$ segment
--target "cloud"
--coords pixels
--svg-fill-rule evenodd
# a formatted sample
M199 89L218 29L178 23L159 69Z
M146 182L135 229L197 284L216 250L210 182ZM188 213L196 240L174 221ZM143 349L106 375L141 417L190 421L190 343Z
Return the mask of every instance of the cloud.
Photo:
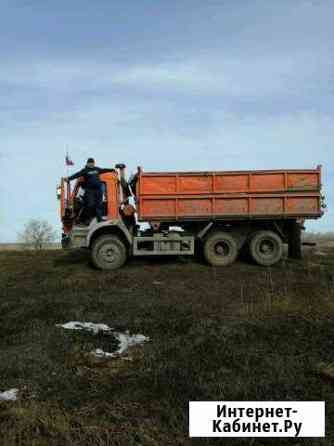
M192 58L179 62L175 61L124 65L111 64L104 62L92 62L88 60L75 60L68 61L53 59L48 61L10 62L0 71L0 85L46 90L84 93L94 89L104 91L110 89L129 88L138 89L142 91L169 92L200 95L216 95L240 98L247 96L255 99L282 95L291 97L313 91L319 92L331 79L333 65L329 54L325 51L319 51L315 56L312 52L302 51L298 53L274 54L254 57L245 55L232 58L219 53L200 58Z

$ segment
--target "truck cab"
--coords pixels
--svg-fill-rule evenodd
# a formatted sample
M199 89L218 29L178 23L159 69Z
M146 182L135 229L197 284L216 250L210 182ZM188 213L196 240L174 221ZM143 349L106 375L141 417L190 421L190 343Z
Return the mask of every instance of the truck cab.
M130 244L136 224L135 219L135 208L129 204L129 194L127 184L124 179L124 172L125 166L123 166L113 173L105 173L100 176L103 186L103 199L104 217L105 221L98 223L95 218L89 223L85 216L85 209L83 179L79 178L74 184L73 189L69 182L62 178L57 194L60 201L60 215L62 223L62 246L64 249L79 248L91 248L95 240L99 237L106 234L115 235L128 245Z

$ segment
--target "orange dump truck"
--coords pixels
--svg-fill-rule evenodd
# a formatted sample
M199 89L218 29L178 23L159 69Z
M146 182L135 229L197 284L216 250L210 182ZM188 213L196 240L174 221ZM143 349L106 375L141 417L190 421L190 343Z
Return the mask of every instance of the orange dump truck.
M301 256L301 231L305 219L315 219L322 216L324 207L321 192L321 168L300 170L231 171L203 172L144 172L141 168L128 182L125 178L125 165L117 165L117 172L100 175L104 186L104 207L105 221L98 223L94 220L89 226L79 223L82 209L82 183L79 178L72 192L69 184L63 180L60 188L61 212L63 227L63 247L68 248L86 247L90 249L93 262L100 269L114 269L123 265L129 256L158 255L193 255L197 252L203 253L207 262L212 265L228 265L234 262L241 250L247 250L254 261L261 265L270 266L281 260L284 242L289 245L289 256L297 258ZM148 223L148 229L142 231L139 223Z

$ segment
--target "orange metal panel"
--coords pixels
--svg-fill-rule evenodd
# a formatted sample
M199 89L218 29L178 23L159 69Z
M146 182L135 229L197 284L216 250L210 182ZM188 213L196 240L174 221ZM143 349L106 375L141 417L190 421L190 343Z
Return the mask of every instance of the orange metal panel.
M315 196L308 197L306 196L298 196L294 197L287 197L287 213L298 214L314 214L319 212L319 197Z
M295 195L291 196L287 195L253 195L247 197L229 196L216 196L196 197L190 198L186 196L172 197L165 197L159 198L154 196L141 198L139 209L139 219L142 221L146 219L155 220L164 220L168 219L175 220L191 217L198 218L206 218L210 217L221 218L225 216L232 216L257 217L292 216L304 216L317 217L321 215L320 203L320 199L317 194L311 195Z
M65 215L65 211L67 198L67 184L62 177L61 182L61 188L60 207L60 215L62 219Z
M320 169L312 170L297 170L291 171L287 170L275 171L255 171L233 172L216 172L146 173L140 172L139 192L141 196L146 195L198 194L219 193L275 192L310 191L319 191L321 186L320 176L321 172Z
M284 214L284 197L278 197L255 197L253 201L253 213L256 214L267 215Z
M138 216L140 221L151 220L174 220L194 218L220 218L238 216L246 218L252 218L304 216L311 218L316 218L322 215L320 204L321 170L319 168L311 170L250 171L232 172L215 172L145 173L140 170L138 189Z
M253 191L276 191L274 190L283 191L285 188L284 173L279 172L277 173L273 173L255 174L257 173L251 175L251 179L250 190Z
M176 200L172 198L168 199L169 198L156 199L144 198L146 199L141 199L140 204L140 214L150 218L157 216L164 217L176 216Z
M215 206L214 215L244 215L248 214L249 210L249 202L248 198L225 198L221 197L215 199Z
M208 216L212 215L212 199L208 197L209 198L186 198L178 199L178 214L181 216Z
M233 175L225 174L217 174L215 180L215 184L216 192L240 192L249 190L249 178L248 174Z
M108 212L107 216L111 219L117 219L119 215L120 199L120 193L117 174L113 173L106 173L101 175L101 182L105 182L106 186L107 194L107 208Z
M177 192L176 184L177 182L177 175L171 176L150 176L142 175L140 179L140 194L143 195L160 195L173 194Z
M188 176L179 176L179 187L178 192L183 194L190 193L197 194L204 193L208 193L212 191L212 175L209 176L205 175L201 176L197 175L190 175Z
M320 187L320 175L318 171L313 173L292 173L288 174L288 182L287 186L289 190L293 189L294 190L313 190Z

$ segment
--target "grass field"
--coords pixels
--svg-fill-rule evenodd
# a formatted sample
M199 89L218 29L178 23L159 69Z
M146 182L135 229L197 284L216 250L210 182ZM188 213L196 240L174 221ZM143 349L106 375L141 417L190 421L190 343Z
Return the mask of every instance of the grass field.
M321 376L318 364L334 362L334 246L309 249L301 262L284 261L276 267L264 268L241 261L227 268L213 268L193 260L171 259L135 260L117 272L100 272L91 268L84 253L65 253L61 251L29 252L0 252L0 392L12 388L20 389L18 401L0 402L0 444L11 446L78 445L158 446L173 445L334 445L334 381ZM190 400L326 400L326 439L188 439L188 404ZM94 358L89 352L100 346L109 351L114 347L112 338L64 330L55 325L73 320L105 323L119 330L150 336L151 342L133 348L128 353L128 360L118 359L107 360Z

